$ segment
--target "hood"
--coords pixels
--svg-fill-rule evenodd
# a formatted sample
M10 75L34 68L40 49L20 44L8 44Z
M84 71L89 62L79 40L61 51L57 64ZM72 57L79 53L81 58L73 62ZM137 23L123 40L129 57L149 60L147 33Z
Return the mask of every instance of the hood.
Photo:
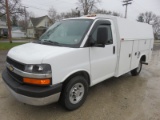
M47 56L52 55L52 57L67 53L68 52L74 50L75 48L62 47L56 46L52 46L40 44L32 43L26 43L28 44L24 44L13 48L9 51L7 56L13 59L22 63L29 64L41 64L45 58L45 57L49 57Z

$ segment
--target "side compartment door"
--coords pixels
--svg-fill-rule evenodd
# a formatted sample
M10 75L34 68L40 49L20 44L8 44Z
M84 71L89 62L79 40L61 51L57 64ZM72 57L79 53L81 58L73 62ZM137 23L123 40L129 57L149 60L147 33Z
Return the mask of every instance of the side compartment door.
M132 70L138 67L139 61L138 54L139 54L138 50L139 52L138 48L139 46L139 42L137 39L135 42L134 40L133 46L132 57L131 66L131 70Z
M93 29L91 33L92 42L96 44L97 40L97 31L99 27L105 27L107 29L108 33L108 38L104 47L100 47L94 46L90 47L90 59L91 69L92 83L95 84L108 78L113 76L115 73L116 63L117 59L116 52L116 46L114 38L112 32L112 26L110 22L106 20L107 21L103 20L102 21L98 20ZM107 23L109 22L110 24Z
M120 55L119 62L118 72L118 76L122 75L130 71L131 61L132 51L133 41L129 41L125 40L127 41L123 40L125 41L121 41Z

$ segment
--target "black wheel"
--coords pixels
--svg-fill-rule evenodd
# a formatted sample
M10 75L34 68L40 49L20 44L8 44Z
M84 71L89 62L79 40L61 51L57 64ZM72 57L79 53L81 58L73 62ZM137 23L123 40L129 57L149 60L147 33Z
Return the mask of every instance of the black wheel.
M72 78L71 79L66 85L65 85L63 90L62 93L61 98L61 102L64 106L66 109L70 110L74 110L80 107L84 102L87 96L88 92L88 83L86 79L82 76L77 76Z
M140 60L138 67L131 71L132 76L136 76L140 74L142 67L142 62Z

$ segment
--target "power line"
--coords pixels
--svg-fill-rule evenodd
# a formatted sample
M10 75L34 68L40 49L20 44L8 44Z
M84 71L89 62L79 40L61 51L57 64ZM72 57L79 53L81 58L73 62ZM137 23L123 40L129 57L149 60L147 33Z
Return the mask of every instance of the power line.
M43 4L33 0L32 2L33 2L37 5L41 6L45 6L43 5L50 7L54 6L54 3L53 5L51 4ZM60 1L56 1L58 2L62 2L69 5L73 4L62 0ZM38 7L32 6L32 8L43 10L45 10L47 9L42 9ZM24 4L26 4L25 2ZM47 11L48 11L49 10L47 10Z
M145 11L150 11L159 13L159 11L155 10L153 11L148 8L145 7L147 6L143 6L136 1L133 2L139 6L139 9L140 7L142 11L147 12Z
M137 14L141 12L140 11L140 10L134 6L131 6L131 9L134 14L136 10ZM137 20L137 15L135 16L136 18L132 17L132 15L129 16Z
M127 13L128 5L132 4L132 1L134 0L124 0L123 2L123 6L126 6L125 13L125 18L127 18Z
M66 3L66 4L70 5L74 2L70 2L62 0L55 0L54 3L58 2L62 3ZM44 7L44 5L48 6L52 6L52 2L51 4L45 4L37 2L37 0L33 0L31 1L35 1L33 2L39 5L43 5ZM45 3L46 3L46 2L45 1Z
M44 5L46 6L50 6L52 5L45 4L41 4L34 1L32 1L33 3L37 5L44 6ZM24 2L24 4L25 4L25 3Z
M22 5L24 5L28 7L29 7L40 10L47 11L49 10L45 9L44 9L33 6L25 4Z
M132 1L135 3L140 7L138 8L142 8L140 9L144 11L148 11L148 10L141 6L137 1Z
M23 3L24 5L34 9L45 11L47 11L48 13L50 7L51 9L52 5L55 9L57 7L54 5L58 5L56 4L58 1L58 4L64 3L66 7L67 6L70 6L71 9L71 4L75 4L75 3L63 0L49 0L51 1L55 1L53 3L51 2L47 2L47 3L51 3L50 4L42 3L36 0L32 0L33 4L34 2L34 7L32 3L32 5L28 4L28 0L27 3ZM49 9L44 8L40 7L43 6L44 7L44 6L48 8ZM57 13L61 13L59 12L57 11Z

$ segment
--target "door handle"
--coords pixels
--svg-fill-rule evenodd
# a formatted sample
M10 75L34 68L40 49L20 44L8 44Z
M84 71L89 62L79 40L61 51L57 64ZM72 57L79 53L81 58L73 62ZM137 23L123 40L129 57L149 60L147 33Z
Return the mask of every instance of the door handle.
M131 54L129 54L129 57L131 57Z
M137 54L137 52L135 52L135 57Z
M113 54L115 54L115 46L113 46Z

